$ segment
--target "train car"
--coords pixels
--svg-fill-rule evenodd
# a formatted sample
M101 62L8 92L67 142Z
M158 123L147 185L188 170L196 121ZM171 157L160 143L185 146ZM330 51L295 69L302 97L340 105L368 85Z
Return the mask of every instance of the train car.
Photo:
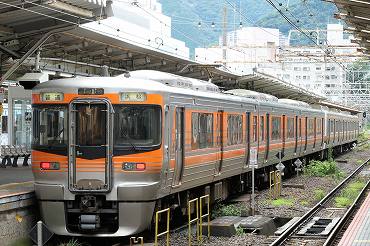
M358 119L354 116L321 108L316 108L304 103L286 99L282 100L269 95L243 90L235 90L223 93L212 83L154 71L138 71L117 77L75 78L49 81L36 86L32 93L33 121L32 168L35 179L35 189L43 220L52 231L60 235L91 236L125 236L139 233L151 226L154 211L171 206L176 213L185 213L188 200L209 193L212 202L224 199L232 192L247 189L250 185L249 153L251 148L258 149L258 163L257 176L264 177L280 161L278 153L283 153L281 160L289 165L297 159L324 155L328 148L349 148L356 140L358 132Z

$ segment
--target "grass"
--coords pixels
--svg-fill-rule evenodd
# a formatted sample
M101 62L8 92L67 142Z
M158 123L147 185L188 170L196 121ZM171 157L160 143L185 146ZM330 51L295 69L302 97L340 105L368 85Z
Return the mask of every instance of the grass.
M357 153L358 152L361 152L369 149L370 147L370 143L367 143L363 145L356 148Z
M331 176L335 178L339 178L343 177L343 174L338 167L335 161L331 160L322 161L312 160L314 161L310 161L309 165L305 167L305 174L311 176L320 177Z
M357 181L351 183L342 191L340 195L335 198L335 203L336 207L347 207L351 206L358 195L365 185L365 182L361 180L357 180Z
M217 203L214 208L213 210L212 217L215 218L225 216L239 216L241 215L242 205L240 204L227 204Z
M84 246L87 244L81 243L76 239L74 238L72 239L71 239L67 242L59 244L58 246Z
M278 199L273 200L271 201L271 205L276 206L292 206L294 202L293 199L278 198Z
M309 204L309 202L305 200L301 200L303 201L300 201L300 204L303 206L308 206Z
M369 140L369 135L367 131L363 131L360 133L359 134L357 139L359 143Z
M315 189L314 192L314 198L316 201L320 201L321 200L325 197L326 193L323 189Z
M20 239L19 239L15 241L10 245L12 246L32 246L32 243L30 239L28 238L22 238Z
M243 228L239 227L237 227L236 230L236 235L239 236L246 234L245 233Z
M356 160L357 165L358 164L361 164L365 161L360 159L358 160Z

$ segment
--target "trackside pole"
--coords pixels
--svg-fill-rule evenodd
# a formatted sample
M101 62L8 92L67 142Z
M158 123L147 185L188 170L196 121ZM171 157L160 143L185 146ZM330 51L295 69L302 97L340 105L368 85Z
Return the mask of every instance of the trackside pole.
M257 166L257 157L258 153L257 148L250 148L250 153L249 168L251 168L252 172L252 185L251 202L251 213L253 217L255 214L255 169Z
M43 246L43 242L42 238L43 240L42 233L42 221L38 221L37 224L37 246Z
M253 164L252 167L252 196L251 211L253 217L255 214L255 176L254 172L255 168Z

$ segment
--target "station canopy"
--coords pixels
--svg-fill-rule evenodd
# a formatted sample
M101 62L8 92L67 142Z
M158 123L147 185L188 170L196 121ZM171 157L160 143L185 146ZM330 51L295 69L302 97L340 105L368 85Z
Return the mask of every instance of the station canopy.
M36 63L41 71L48 71L50 79L72 76L113 76L135 70L148 69L166 72L197 79L210 80L224 90L239 88L252 90L273 95L279 98L288 98L311 103L326 101L324 97L273 77L255 71L248 75L237 74L230 71L222 64L206 64L193 61L178 54L176 50L172 52L166 51L151 39L146 43L134 42L121 30L112 30L109 26L101 24L99 20L109 17L109 2L95 0L61 1L31 1L23 0L17 1L0 1L0 54L1 82L8 80L15 80L26 73L35 70ZM51 5L57 3L61 5Z
M336 7L338 8L339 12L335 14L336 18L344 20L348 27L346 29L353 32L355 37L351 42L358 43L361 47L359 48L362 52L370 57L370 0L325 0L327 1L335 3Z

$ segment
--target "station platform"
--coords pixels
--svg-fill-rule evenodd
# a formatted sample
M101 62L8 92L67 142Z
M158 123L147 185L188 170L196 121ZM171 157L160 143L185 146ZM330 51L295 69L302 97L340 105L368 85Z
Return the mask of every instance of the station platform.
M19 183L32 181L34 180L31 166L23 166L19 165L18 167L11 167L11 166L4 168L0 168L0 188L2 184L3 185L13 183Z
M32 193L34 190L34 186L33 181L28 181L30 182L12 183L7 184L3 185L0 185L0 205L2 201L2 200L9 197L22 195Z
M370 246L370 192L367 197L363 203L361 207L357 212L353 220L345 232L343 236L338 244L340 246Z

